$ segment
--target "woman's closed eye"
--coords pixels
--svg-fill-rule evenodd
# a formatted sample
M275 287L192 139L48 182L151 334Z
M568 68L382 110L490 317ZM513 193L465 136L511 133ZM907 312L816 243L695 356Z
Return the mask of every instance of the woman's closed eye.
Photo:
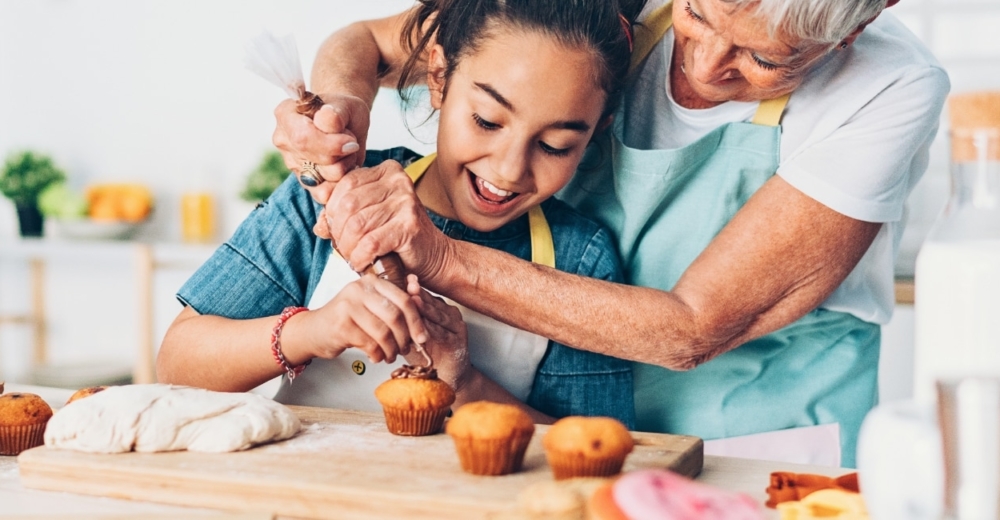
M472 116L477 125L487 131L492 131L500 129L501 125L487 120L483 118L477 113L473 113Z
M690 3L691 2L686 2L685 10L688 15L693 19L700 23L704 23L705 21L704 17L694 11Z
M755 53L751 53L751 57L756 64L765 70L772 71L778 68L779 66L775 64L766 61L762 59L757 55Z

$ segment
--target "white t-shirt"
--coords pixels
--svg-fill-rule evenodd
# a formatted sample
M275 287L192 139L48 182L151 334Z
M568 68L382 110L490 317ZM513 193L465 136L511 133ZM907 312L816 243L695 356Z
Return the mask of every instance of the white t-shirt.
M950 86L947 74L920 41L888 11L879 16L847 50L835 50L811 71L792 95L783 116L778 175L801 192L839 213L859 220L884 223L872 245L849 276L820 307L850 313L868 322L887 324L894 305L893 265L903 231L905 199L927 168L929 148L937 130L940 114ZM671 97L667 78L674 41L672 29L650 53L647 63L623 104L624 144L639 149L667 149L685 146L727 122L750 121L758 103L728 102L708 109L692 110L679 106Z

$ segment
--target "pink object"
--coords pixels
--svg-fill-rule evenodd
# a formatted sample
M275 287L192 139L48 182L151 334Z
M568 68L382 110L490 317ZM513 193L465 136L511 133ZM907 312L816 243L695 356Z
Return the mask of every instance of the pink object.
M764 520L763 513L754 500L746 495L724 491L692 480L668 471L651 469L628 472L616 481L612 488L612 494L615 504L631 520Z

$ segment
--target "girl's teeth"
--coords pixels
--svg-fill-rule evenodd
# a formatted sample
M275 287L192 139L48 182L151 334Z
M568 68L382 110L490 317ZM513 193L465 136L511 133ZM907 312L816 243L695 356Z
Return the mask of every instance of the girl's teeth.
M492 193L501 197L507 197L513 194L514 192L501 189L483 179L482 183L485 188Z

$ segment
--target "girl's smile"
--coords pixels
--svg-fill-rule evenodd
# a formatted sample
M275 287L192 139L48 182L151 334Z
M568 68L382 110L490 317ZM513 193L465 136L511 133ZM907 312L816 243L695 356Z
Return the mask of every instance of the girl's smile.
M606 97L597 80L599 73L594 52L587 48L565 43L539 31L516 29L495 29L488 32L472 53L461 57L450 76L445 77L446 64L441 46L431 48L428 65L428 81L432 106L439 111L438 156L416 188L417 194L425 206L444 217L458 220L478 231L492 231L522 215L561 189L571 178L600 120Z

